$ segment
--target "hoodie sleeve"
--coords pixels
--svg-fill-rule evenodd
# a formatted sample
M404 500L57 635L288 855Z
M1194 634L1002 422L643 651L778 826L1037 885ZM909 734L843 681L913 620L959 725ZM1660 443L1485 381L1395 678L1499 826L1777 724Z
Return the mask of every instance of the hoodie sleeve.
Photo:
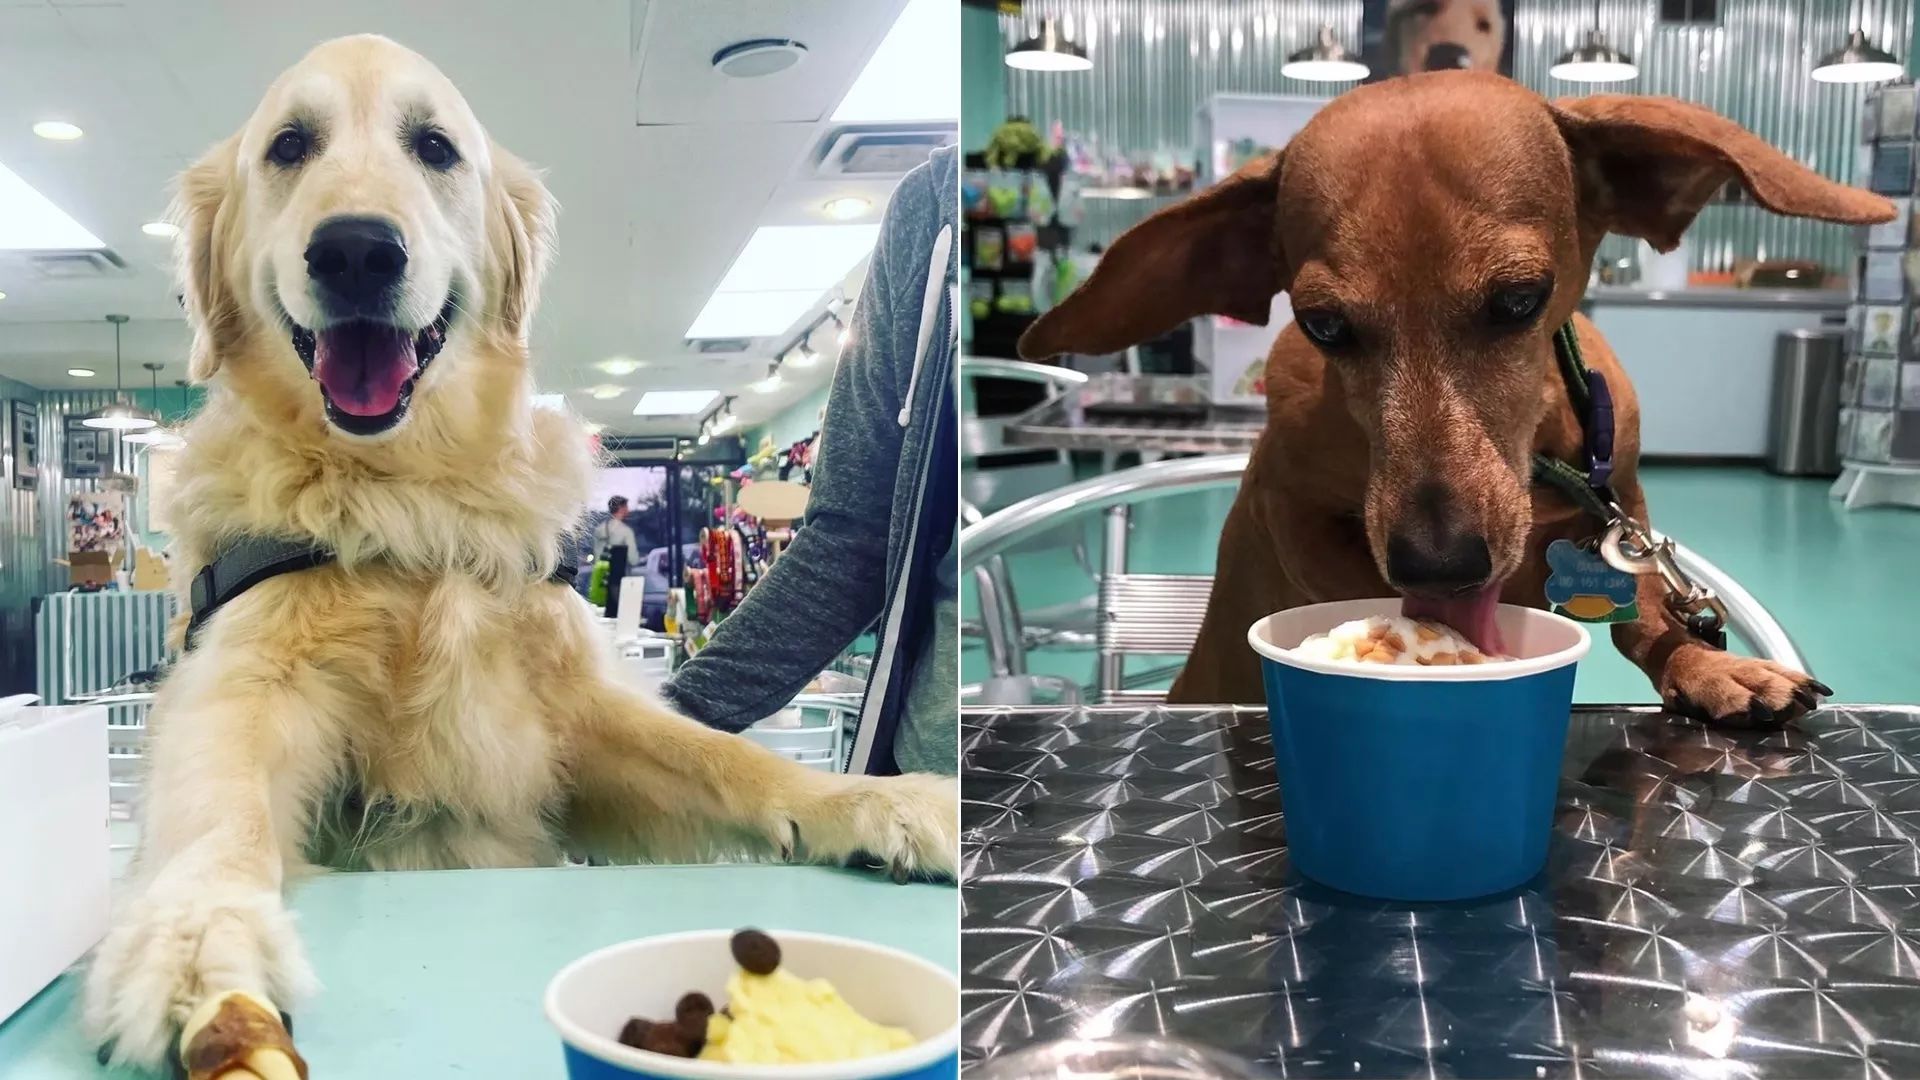
M783 554L735 612L722 621L708 645L662 686L662 695L673 708L714 728L737 732L781 709L880 616L885 599L889 530L903 435L898 416L906 399L916 345L919 294L924 283L924 252L935 229L928 227L927 210L935 205L927 165L906 177L890 202L853 317L851 338L840 359L829 394L805 522Z

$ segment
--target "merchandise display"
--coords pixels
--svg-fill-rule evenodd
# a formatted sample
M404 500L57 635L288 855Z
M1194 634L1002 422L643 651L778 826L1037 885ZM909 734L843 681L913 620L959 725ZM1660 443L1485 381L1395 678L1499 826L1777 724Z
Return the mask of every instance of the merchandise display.
M1897 208L1895 220L1858 230L1863 245L1852 281L1852 303L1848 311L1849 345L1843 382L1838 440L1841 457L1863 465L1920 467L1920 216L1914 213L1920 186L1913 167L1914 150L1920 131L1915 122L1916 87L1909 83L1873 90L1863 107L1862 179L1869 189L1889 197Z

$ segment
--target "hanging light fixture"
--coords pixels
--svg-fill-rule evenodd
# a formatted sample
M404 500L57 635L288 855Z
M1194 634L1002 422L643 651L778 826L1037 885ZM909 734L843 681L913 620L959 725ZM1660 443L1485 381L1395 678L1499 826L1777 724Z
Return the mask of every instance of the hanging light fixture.
M1813 80L1830 83L1863 83L1884 81L1900 78L1905 70L1896 57L1872 44L1861 30L1853 30L1842 46L1822 56L1811 71Z
M1065 36L1060 30L1058 20L1049 16L1042 19L1038 34L1020 42L1004 56L1006 65L1020 70L1057 72L1091 70L1092 63L1085 49Z
M1578 46L1563 53L1549 69L1550 76L1567 81L1598 83L1626 81L1637 77L1639 71L1630 56L1610 45L1600 27L1600 1L1594 0L1594 25L1589 28Z
M1325 24L1319 28L1315 44L1290 54L1281 69L1282 76L1306 81L1327 82L1357 81L1366 78L1370 73L1368 66L1354 58L1338 41L1331 26Z
M184 445L184 439L177 433L157 424L153 427L130 432L122 436L123 442L163 449L177 448ZM150 372L152 400L157 415L159 404L157 385L157 377L164 365L156 362L144 362L141 366Z
M115 327L116 385L116 401L99 412L81 419L80 423L86 427L124 432L141 431L157 426L157 422L152 416L134 407L126 401L122 376L122 327L130 320L125 314L109 314L104 318Z

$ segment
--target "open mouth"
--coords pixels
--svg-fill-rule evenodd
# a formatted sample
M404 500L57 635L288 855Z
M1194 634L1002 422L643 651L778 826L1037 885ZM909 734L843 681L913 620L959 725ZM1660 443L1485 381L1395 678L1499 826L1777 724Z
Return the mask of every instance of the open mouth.
M453 307L451 300L432 324L415 332L368 319L345 321L316 332L294 324L290 338L298 355L320 387L329 421L341 430L358 435L373 435L392 429L407 413L415 384L444 345Z
M1403 596L1402 614L1410 618L1435 621L1450 627L1466 637L1481 651L1491 656L1505 656L1507 652L1495 616L1500 599L1501 585L1495 582L1468 591L1440 597L1407 594Z

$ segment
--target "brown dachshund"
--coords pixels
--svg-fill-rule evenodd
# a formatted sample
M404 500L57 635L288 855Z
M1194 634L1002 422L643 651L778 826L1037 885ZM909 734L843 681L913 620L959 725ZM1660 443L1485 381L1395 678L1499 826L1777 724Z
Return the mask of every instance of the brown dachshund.
M1331 102L1280 152L1254 162L1190 200L1157 213L1116 240L1089 280L1031 328L1020 343L1023 356L1114 352L1209 312L1264 324L1273 294L1288 290L1297 320L1279 335L1266 364L1268 421L1222 531L1215 588L1195 649L1168 697L1179 702L1258 702L1262 695L1257 659L1244 640L1248 625L1272 611L1323 601L1401 593L1415 613L1445 619L1484 646L1497 646L1491 613L1498 602L1544 607L1545 549L1554 539L1592 539L1601 527L1560 492L1530 482L1531 454L1580 463L1583 430L1555 361L1553 333L1572 319L1588 366L1611 385L1615 405L1614 492L1627 513L1647 520L1638 474L1638 405L1620 365L1592 325L1576 313L1600 239L1611 231L1670 250L1707 200L1732 179L1772 212L1852 224L1890 220L1888 200L1823 179L1711 110L1670 99L1601 95L1550 103L1511 80L1479 72L1434 72L1359 87ZM1720 721L1771 722L1797 715L1830 691L1801 673L1706 646L1666 611L1658 577L1640 579L1638 619L1613 626L1615 645L1646 673L1669 706Z

